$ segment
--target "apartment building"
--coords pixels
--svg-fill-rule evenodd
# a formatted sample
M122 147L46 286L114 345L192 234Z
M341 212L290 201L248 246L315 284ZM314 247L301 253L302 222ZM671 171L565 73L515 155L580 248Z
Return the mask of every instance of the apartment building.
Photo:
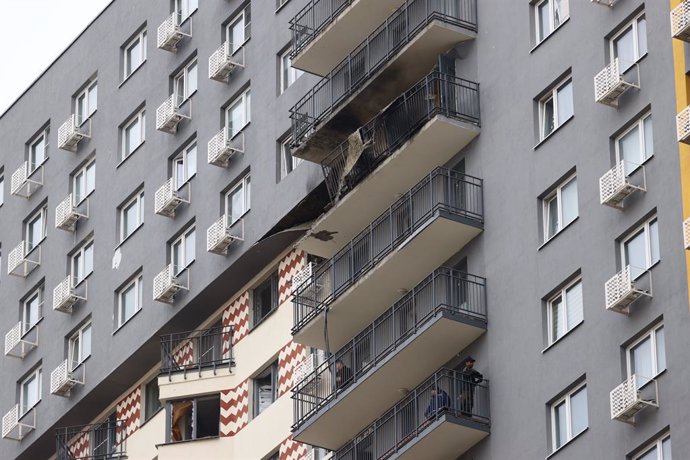
M186 0L158 1L114 0L0 118L0 247L3 253L0 292L6 306L0 325L6 333L2 368L0 457L26 459L350 459L583 459L667 460L690 453L686 383L689 316L690 182L690 118L685 41L690 42L690 2L626 0L335 0Z

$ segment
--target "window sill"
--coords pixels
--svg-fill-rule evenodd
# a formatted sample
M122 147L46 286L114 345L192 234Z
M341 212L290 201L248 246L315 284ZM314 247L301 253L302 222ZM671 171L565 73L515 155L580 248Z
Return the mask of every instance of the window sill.
M147 59L145 59L135 68L134 68L130 74L126 76L118 86L118 89L122 87L142 66L146 63Z
M291 0L287 0L275 10L275 14L278 14L282 9L286 7L286 6L290 1Z
M546 352L565 339L565 338L570 336L573 331L574 331L581 326L584 322L584 320L581 320L581 321L570 329L563 335L554 341L541 351L542 354L546 353Z
M257 323L253 324L249 330L249 332L251 332L255 330L262 324L266 321L278 310L278 306L276 306L271 309L265 316L260 319Z
M551 458L560 452L566 447L569 445L581 436L588 431L588 427L584 429L576 435L574 436L564 444L550 454L546 456L546 460L550 459Z
M551 138L573 119L574 119L574 115L571 115L570 117L558 126L551 132L545 137L538 142L533 148L533 150L536 150L543 144Z
M579 220L579 215L576 217L571 221L559 230L547 240L540 245L537 249L539 251L548 244L552 241L559 235Z
M123 164L132 156L145 144L145 140L141 140L143 141L133 150L129 153L116 165L116 169L117 169Z
M71 287L76 288L78 287L87 281L89 277L93 274L93 270L86 275L78 282Z
M200 441L211 440L216 439L220 439L220 436L206 436L208 437L203 437L199 438L191 439L176 441L169 441L161 444L157 444L156 447L163 446L171 446L179 444Z
M38 405L42 400L43 399L39 399L34 405L29 408L23 413L19 415L18 420L20 422L22 421L24 417L29 415Z
M568 17L561 22L558 27L557 27L552 31L538 43L531 48L529 52L531 54L552 36L562 27L564 26L564 24L568 23L570 19L569 15Z
M115 329L112 334L113 336L123 328L134 318L141 312L143 308L140 306L138 310L129 318Z
M143 227L144 223L142 222L128 235L121 241L117 245L113 250L116 250L120 248L131 238L136 234L141 227Z

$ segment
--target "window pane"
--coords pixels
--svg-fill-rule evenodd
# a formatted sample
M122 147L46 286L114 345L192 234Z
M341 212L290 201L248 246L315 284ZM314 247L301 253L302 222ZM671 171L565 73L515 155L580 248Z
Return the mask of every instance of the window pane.
M81 362L81 357L79 351L79 343L80 345L79 334L70 340L70 350L69 350L71 362L70 366L73 371Z
M639 126L637 126L618 140L619 155L621 160L624 161L625 172L628 174L635 170L643 162L640 141L640 131Z
M651 341L649 337L631 349L630 353L631 365L630 373L638 376L637 382L638 388L649 381L655 374L653 370L651 352Z
M636 460L658 460L658 450L656 446L655 447L645 453L641 456L636 458Z
M31 156L30 160L31 160L30 170L32 171L38 166L44 162L45 158L45 138L42 137L39 141L32 145L31 152Z
M672 460L671 453L671 438L669 437L663 441L662 444L662 460Z
M558 27L563 21L569 17L569 7L568 0L554 0L554 27Z
M644 127L644 141L645 147L644 158L648 158L654 154L653 140L652 117L650 116L645 119L643 123Z
M172 263L174 267L174 271L177 273L181 270L183 265L183 261L181 260L182 256L182 240L173 243L172 248Z
M618 57L620 61L620 66L622 70L625 70L631 66L636 60L635 55L633 29L632 31L632 26L614 40L613 45L614 57Z
M186 261L185 265L188 265L195 260L195 231L191 231L186 237L185 242L185 249Z
M658 221L653 221L650 225L649 240L650 238L650 266L660 260L659 244L658 225Z
M578 201L576 180L573 179L561 189L562 208L563 222L561 226L562 227L573 221L578 215Z
M183 158L178 158L174 160L173 166L174 170L175 188L179 189L186 183L186 178L184 166L184 162Z
M91 355L91 331L92 327L89 325L83 329L82 334L82 351L81 356L82 360Z
M547 217L546 215L547 225L547 233L546 237L547 239L551 237L557 233L559 229L558 212L558 201L556 197L553 197L546 205L546 209Z
M646 17L641 17L638 22L638 45L639 51L638 58L644 56L647 52L646 21Z
M231 223L233 223L240 218L244 211L244 200L243 187L239 187L238 189L233 192L229 198L229 213L231 217Z
M665 337L664 328L662 327L656 330L656 343L657 363L656 374L666 369L665 343Z
M124 212L124 221L123 225L124 231L124 236L126 237L133 233L136 229L138 224L138 202L135 201L126 208Z
M88 97L88 115L92 114L96 111L97 107L97 85L95 85L89 90Z
M537 16L538 14L538 39L543 40L551 31L549 16L549 0L547 0L538 6Z
M557 406L554 410L554 417L555 447L558 448L562 446L568 440L567 429L567 423L566 406L565 401Z
M245 41L244 30L244 19L242 16L238 21L231 25L229 37L231 41L232 47L232 53L236 52L242 45Z
M571 396L571 417L572 437L583 431L588 425L587 396L587 390L586 387Z
M583 283L579 282L570 288L566 292L567 323L567 329L569 330L578 324L583 321L583 308L582 285Z
M563 304L562 299L563 298L559 297L551 302L551 324L552 340L554 341L561 337L565 329L565 317L563 313Z
M96 169L95 163L93 163L87 167L85 177L85 192L88 196L88 194L95 190L95 167Z
M228 115L228 128L230 132L231 136L234 136L240 131L244 124L244 111L243 102L240 98L230 109Z
M197 67L198 69L197 63L193 63L188 69L187 76L187 92L186 96L189 96L196 91L198 86L197 73Z
M92 242L84 251L84 277L93 271L93 254L94 246Z
M137 286L132 285L123 292L121 296L122 297L121 316L121 324L123 323L133 315L135 311L135 287Z
M186 168L187 168L186 175L186 179L189 180L192 176L196 174L197 170L197 146L195 145L188 149L186 156L186 163L187 161Z
M558 103L558 118L557 125L561 125L574 114L573 101L572 82L568 82L557 91Z
M132 152L141 142L141 135L140 124L139 119L126 128L125 133L125 153L128 154Z
M645 241L645 232L641 232L626 242L624 246L625 263L631 267L631 277L636 278L640 276L647 268Z
M542 110L542 138L545 137L553 131L554 127L554 114L553 99L550 99L543 103Z

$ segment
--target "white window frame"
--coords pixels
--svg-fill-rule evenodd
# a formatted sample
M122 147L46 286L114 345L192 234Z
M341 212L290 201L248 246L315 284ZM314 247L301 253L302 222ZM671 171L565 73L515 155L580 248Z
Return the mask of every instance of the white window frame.
M36 406L41 400L42 374L41 366L33 371L23 379L20 383L20 416L23 416ZM26 400L27 396L25 388L26 384L33 379L37 379L37 394L35 395L36 399L31 405L27 404Z
M29 217L25 222L25 239L27 247L27 253L32 251L41 244L46 237L47 227L47 207L44 206ZM42 224L40 230L40 235L35 242L30 239L30 230L33 224L39 220L42 220Z
M178 19L179 17L180 24L187 20L188 18L192 16L194 12L198 10L198 0L174 0L174 11Z
M233 54L239 50L251 37L251 17L250 2L230 20L225 29L226 35L226 39L231 43L231 54ZM233 28L241 22L243 31L243 42L238 44L232 41L233 37Z
M562 448L587 429L589 425L589 421L588 406L587 409L587 414L588 422L586 427L581 431L577 433L572 433L572 415L571 400L573 396L583 390L586 390L586 381L567 392L568 393L550 405L552 445L552 453ZM566 431L567 439L559 446L557 446L557 442L556 409L564 402L566 406ZM589 402L585 397L585 403Z
M251 122L251 88L247 88L228 105L225 110L225 126L228 130L231 136L234 137L238 134L243 131L246 126ZM235 128L234 125L231 129L230 123L232 119L231 115L233 108L239 105L242 109L242 116L241 127Z
M250 174L247 174L235 185L225 193L224 201L225 213L226 215L231 216L229 204L229 199L234 193L240 189L242 189L242 193L243 209L236 219L232 220L228 225L232 225L243 217L250 210L251 198L251 179Z
M567 186L574 182L576 197L577 199L577 177L575 173L559 184L555 190L542 199L543 226L544 242L546 242L558 235L562 230L579 217L579 199L577 204L578 206L577 212L574 218L568 222L564 222L563 213L563 205L562 190ZM558 217L557 218L558 222L557 227L553 234L549 235L550 209L550 205L553 200L556 200Z
M95 158L82 167L73 175L72 182L72 188L74 199L74 204L79 205L95 191ZM93 187L89 191L88 183L89 171L93 170ZM77 191L81 189L82 194L78 195Z
M26 297L22 302L22 335L27 333L40 322L43 317L42 315L43 297L43 287L39 286ZM35 322L31 322L30 306L35 299L36 303L37 315Z
M123 81L128 79L138 68L146 62L147 56L147 31L144 29L128 42L123 48ZM140 50L138 58L138 63L135 65L131 64L135 61L131 52L138 45L140 46Z
M145 141L145 121L146 119L145 110L141 110L127 120L121 129L121 141L122 145L121 162L125 160L137 150ZM127 151L127 130L136 123L139 123L139 128L140 142L129 151Z
M654 375L648 376L640 376L650 379L654 379L661 373L666 370L666 367L659 369L657 343L657 334L659 330L664 329L664 324L662 321L651 328L640 337L626 347L625 351L626 359L626 373L628 378L632 376L632 362L633 364L632 353L633 349L646 340L650 340L651 363ZM639 388L650 382L648 381L638 381L637 384Z
M88 82L82 90L74 97L74 112L77 118L77 124L82 125L97 111L97 96L98 92L97 87L98 87L97 80L94 79ZM87 113L80 113L81 104L79 100L83 98L84 100L84 106L86 107ZM92 108L92 98L94 99Z
M136 230L142 226L144 222L144 193L143 190L138 192L131 198L127 201L119 208L120 218L120 241L123 242L136 232ZM138 220L137 224L129 234L125 234L126 230L125 223L125 218L126 210L130 208L132 205L136 205L139 211L137 214Z
M93 336L92 337L93 330L91 321L88 321L79 328L68 340L68 360L71 372L79 367L91 354L91 347ZM87 330L89 334L89 350L84 350L84 335ZM76 352L76 360L75 357L75 350Z
M617 39L623 35L632 27L633 37L634 58L634 62L628 64L632 65L637 62L648 53L648 49L644 54L640 54L640 48L639 22L643 17L646 22L646 12L643 10L618 30L609 40L609 46L610 58L612 62L616 58L615 53L615 47L614 45ZM625 70L624 66L621 67Z
M196 229L194 225L192 225L178 236L175 240L170 243L170 261L173 266L175 274L178 275L191 265L195 261L196 251L195 247L190 248L192 256L190 260L187 260L190 252L187 244L188 238L191 234L194 234L194 243L196 243ZM182 264L176 263L175 256L175 248L180 247L180 258L185 262Z
M578 323L568 327L567 321L569 308L566 293L579 284L582 290L582 277L577 277L562 288L548 300L547 304L548 338L550 346L562 339L578 325L584 321L584 315L582 313L583 318ZM560 299L562 307L562 312L564 320L565 329L561 331L558 337L554 337L553 324L553 310L554 302ZM584 299L582 307L584 313Z
M280 74L280 92L281 94L287 90L304 72L303 71L292 66L292 62L290 54L293 49L289 48L279 56Z
M74 285L76 286L89 277L90 274L93 273L94 267L95 246L93 237L83 244L74 252L70 258L70 268ZM90 248L91 250L91 264L90 271L86 272L87 268L85 263L86 251ZM77 271L75 274L75 266L77 266ZM80 271L82 276L78 277Z
M556 27L555 22L555 12L554 8L555 0L540 0L534 4L535 22L535 31L536 43L539 44L551 35L569 18L569 0L564 0L566 10L565 15L560 21ZM548 3L549 26L550 30L548 33L543 36L540 35L540 24L541 24L539 12L541 6L546 3Z
M29 158L28 165L29 163L28 172L29 175L36 171L48 158L48 130L46 129L32 139L29 144ZM42 142L43 144L43 159L39 162L36 161L35 152L35 147Z
M143 278L141 274L139 274L117 291L117 297L117 328L119 328L126 324L132 318L142 309L143 297ZM131 315L125 318L123 316L124 311L123 308L123 304L124 294L131 289L134 289L135 293L135 307Z
M551 88L545 96L540 99L539 104L539 130L540 140L542 141L548 138L556 131L567 121L574 116L574 94L572 102L573 105L573 113L566 120L558 120L559 104L558 94L559 90L570 84L572 89L573 82L572 75L568 75ZM549 101L553 101L553 129L547 133L545 129L546 118L545 117L545 110L546 106Z
M289 174L293 171L302 163L303 159L293 156L290 148L291 138L287 137L280 142L279 148L281 173L280 174L281 179L285 178Z
M663 453L663 443L671 440L671 434L667 432L643 448L643 450L639 453L634 455L631 460L638 460L647 455L655 449L657 454L657 460L672 460L664 458ZM671 449L672 451L672 444Z
M172 173L173 183L176 190L179 190L193 178L195 177L197 170L198 148L197 141L195 139L182 149L182 150L172 161ZM178 172L178 165L181 165L181 169L183 170L183 176L180 176ZM193 157L193 161L189 159ZM193 169L191 166L193 163Z
M626 174L629 175L651 158L654 154L653 144L651 153L646 151L646 142L645 121L649 120L652 124L652 139L653 137L653 126L652 113L648 112L637 120L623 132L615 138L614 143L615 147L616 163L623 161L625 159L621 156L620 145L621 140L635 129L637 128L639 133L638 137L640 145L640 151L643 155L643 158L639 165L635 165L629 172L626 168Z
M199 67L197 59L193 57L173 78L173 93L175 96L176 106L180 106L195 94L198 89L198 85ZM190 68L194 68L194 72L196 73L196 87L190 91L189 84ZM182 89L180 91L180 85Z
M657 244L659 247L659 260L655 261L652 260L651 229L651 225L656 222L658 230L658 220L656 215L654 215L629 233L620 243L621 261L622 267L626 267L629 263L626 259L626 244L642 233L644 234L645 248L645 253L646 267L634 267L646 271L650 269L661 260L660 245L658 240Z

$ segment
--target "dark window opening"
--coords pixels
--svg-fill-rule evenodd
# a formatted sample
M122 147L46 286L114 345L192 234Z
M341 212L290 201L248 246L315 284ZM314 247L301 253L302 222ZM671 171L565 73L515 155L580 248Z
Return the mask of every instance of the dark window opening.
M278 284L277 273L274 273L266 280L254 289L253 294L253 325L256 325L272 312L278 305Z
M170 441L174 442L219 436L220 412L220 395L205 397L188 400L175 401L170 404L170 414L171 420Z

